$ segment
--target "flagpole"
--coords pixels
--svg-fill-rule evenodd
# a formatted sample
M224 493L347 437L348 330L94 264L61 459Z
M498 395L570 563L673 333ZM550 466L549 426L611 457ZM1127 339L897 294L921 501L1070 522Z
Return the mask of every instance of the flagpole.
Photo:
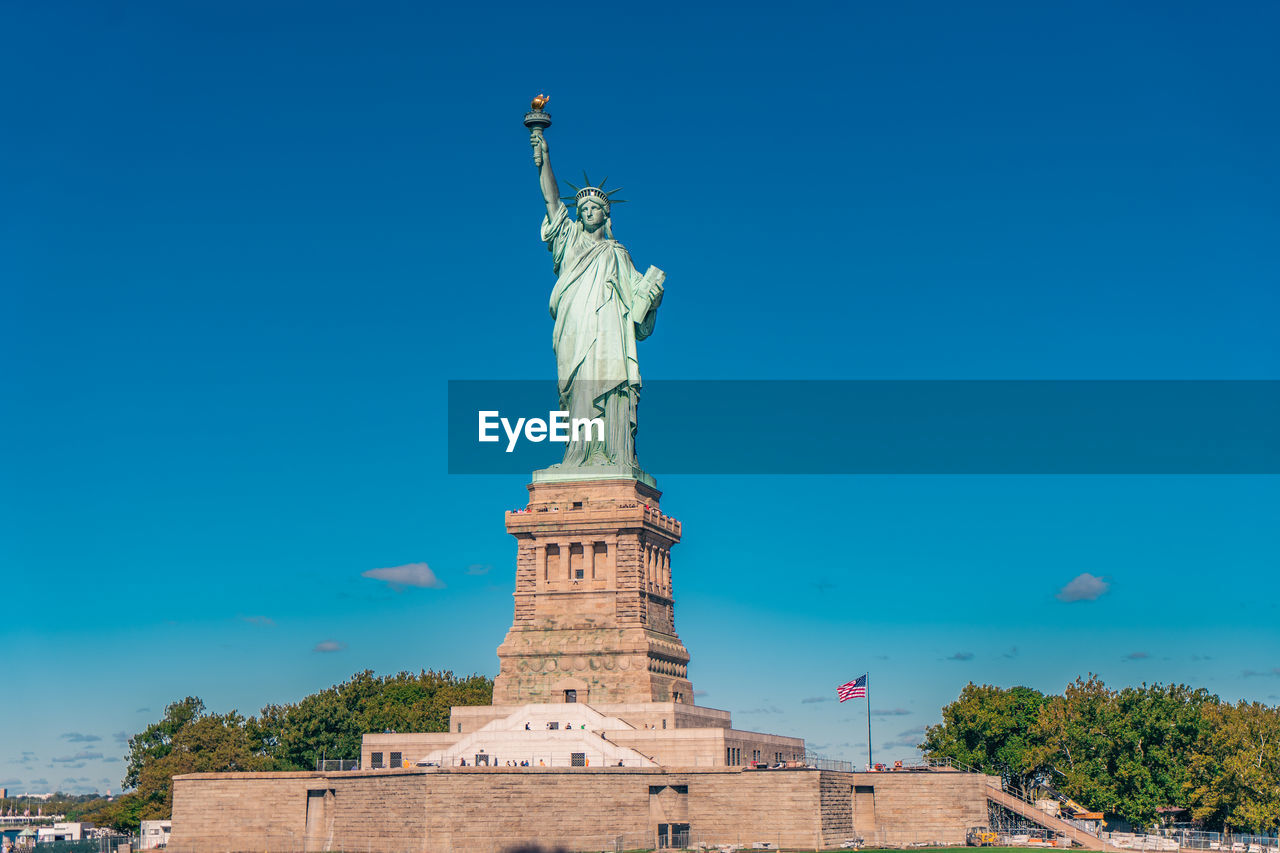
M868 749L868 770L874 769L874 765L872 761L871 717L869 693L869 671L864 685L867 702Z

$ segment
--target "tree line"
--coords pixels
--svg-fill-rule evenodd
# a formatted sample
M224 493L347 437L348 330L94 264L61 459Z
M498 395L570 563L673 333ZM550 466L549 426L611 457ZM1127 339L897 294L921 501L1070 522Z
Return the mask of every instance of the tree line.
M942 708L942 723L927 728L920 749L928 758L948 757L1028 790L1046 784L1090 808L1144 827L1153 825L1172 808L1185 809L1190 818L1213 830L1269 832L1280 828L1280 708L1253 702L1228 703L1204 689L1178 684L1108 689L1095 674L1067 685L1061 695L1047 695L1031 688L968 684L955 701Z
M1047 784L1089 807L1143 826L1157 822L1162 808L1181 807L1208 828L1267 832L1280 828L1280 709L1255 702L1227 703L1205 690L1177 684L1108 689L1096 675L1068 684L1061 695L1044 694L1031 688L968 684L955 701L942 708L942 723L928 728L920 748L929 758L947 757L1027 790ZM291 704L268 704L256 716L210 713L197 696L170 703L162 718L131 738L124 787L132 790L114 799L75 804L79 819L124 830L136 830L141 820L169 818L172 806L171 776L193 772L311 770L321 758L358 758L363 733L387 731L446 732L450 706L490 704L493 679L433 671L377 676L368 670Z
M172 776L195 772L313 770L320 758L359 758L363 733L384 731L447 732L451 705L490 705L494 680L480 675L457 677L451 672L422 671L380 677L365 669L344 682L308 696L293 704L268 704L257 716L245 717L234 710L224 714L210 713L199 697L186 697L167 706L163 718L129 739L129 752L124 787L133 790L110 801L103 799L83 806L80 819L125 831L137 830L142 819L169 819L172 811Z

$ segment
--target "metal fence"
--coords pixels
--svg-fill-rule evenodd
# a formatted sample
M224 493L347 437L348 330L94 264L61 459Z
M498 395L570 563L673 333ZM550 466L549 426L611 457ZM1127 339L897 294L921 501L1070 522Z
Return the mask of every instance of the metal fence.
M360 759L316 759L316 771L342 771L359 769Z
M1182 828L1160 831L1160 837L1177 844L1179 848L1194 850L1223 851L1223 853L1280 853L1280 839L1273 835L1265 835L1238 833L1227 834Z
M35 853L119 853L123 851L137 850L139 839L131 836L103 834L99 836L75 841L71 840L38 842L34 847L17 848L31 850Z
M935 829L909 830L891 830L880 828L872 831L865 831L856 836L830 845L845 849L878 848L903 849L907 848L964 847L967 839L963 836L943 835ZM1001 846L1014 846L1009 836L1001 835L997 844Z
M1103 831L1099 837L1119 848L1146 851L1178 851L1180 844L1174 839L1157 835L1149 835L1138 833L1108 832Z

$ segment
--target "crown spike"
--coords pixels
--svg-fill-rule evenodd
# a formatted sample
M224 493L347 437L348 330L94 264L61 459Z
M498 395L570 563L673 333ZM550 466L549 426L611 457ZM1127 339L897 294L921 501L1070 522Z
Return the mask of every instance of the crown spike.
M601 181L599 183L596 187L603 191L606 184L608 180L608 175Z
M611 197L613 194L619 192L624 187L618 187L605 193ZM603 187L600 188L603 189Z
M591 182L585 170L584 170L583 174L584 180L584 187L588 187L592 186Z

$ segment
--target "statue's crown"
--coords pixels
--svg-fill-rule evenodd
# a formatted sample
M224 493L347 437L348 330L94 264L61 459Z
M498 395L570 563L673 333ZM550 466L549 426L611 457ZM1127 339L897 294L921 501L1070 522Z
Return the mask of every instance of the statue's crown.
M604 190L608 177L601 181L599 186L593 186L587 175L584 171L584 186L579 187L567 181L565 182L576 191L574 196L561 198L567 205L575 208L585 201L593 201L608 210L612 203L623 203L627 200L612 198L613 194L619 192L621 187L611 190Z

